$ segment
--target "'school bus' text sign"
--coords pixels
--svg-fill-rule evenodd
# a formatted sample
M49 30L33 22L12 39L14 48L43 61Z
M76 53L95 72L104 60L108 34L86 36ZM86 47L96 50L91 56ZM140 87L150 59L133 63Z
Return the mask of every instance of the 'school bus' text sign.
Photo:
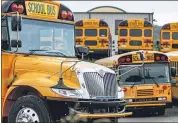
M174 23L170 24L170 26L171 30L178 30L178 23Z
M57 19L58 17L59 10L59 6L56 6L58 5L42 2L31 1L27 1L25 2L26 6L26 11L28 16L42 17L44 18Z
M99 21L93 20L84 20L83 22L83 26L86 27L99 27Z
M128 27L135 28L142 28L144 25L144 20L128 20Z
M146 61L150 62L154 62L154 54L145 54L144 57L144 62L148 62ZM140 55L136 54L133 54L132 57L132 62L135 63L140 63L141 62Z

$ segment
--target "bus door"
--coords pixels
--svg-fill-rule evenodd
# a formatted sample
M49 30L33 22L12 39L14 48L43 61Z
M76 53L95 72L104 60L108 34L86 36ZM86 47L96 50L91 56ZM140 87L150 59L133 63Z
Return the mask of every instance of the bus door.
M143 46L143 37L144 39L143 34L143 30L140 28L130 28L129 31L129 45L131 48L132 49L143 49L142 44Z
M130 45L132 49L143 49L143 39L144 41L143 37L144 39L143 35L144 21L145 20L128 20L129 34L130 38L129 36L129 45Z
M99 48L99 20L83 20L84 34L85 38L84 36L84 45L89 47L89 48L94 50ZM91 49L90 52L93 52Z
M95 28L85 28L84 31L84 36L85 34L84 41L84 45L89 47L89 49L94 49L94 50L99 48L100 44L99 46L99 37L98 33L99 29ZM89 51L92 52L92 51L93 50Z

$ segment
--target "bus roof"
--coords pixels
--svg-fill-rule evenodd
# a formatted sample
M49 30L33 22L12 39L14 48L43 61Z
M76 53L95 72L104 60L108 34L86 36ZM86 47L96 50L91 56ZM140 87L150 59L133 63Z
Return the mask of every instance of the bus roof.
M170 51L172 52L164 53L169 57L170 61L174 61L178 62L178 51Z
M118 55L116 55L109 57L98 60L95 61L96 64L102 64L106 66L107 67L113 67L115 61L116 63L120 57L121 58L123 56L135 54L140 51L131 51L133 52L129 52ZM147 53L157 53L166 55L167 54L157 51L142 51L140 52Z
M174 30L178 30L178 22L170 22L172 23L167 23L163 25L161 29L164 30L164 29L168 30L169 29Z
M173 56L177 56L178 58L178 51L172 51L164 54L167 54L165 55Z

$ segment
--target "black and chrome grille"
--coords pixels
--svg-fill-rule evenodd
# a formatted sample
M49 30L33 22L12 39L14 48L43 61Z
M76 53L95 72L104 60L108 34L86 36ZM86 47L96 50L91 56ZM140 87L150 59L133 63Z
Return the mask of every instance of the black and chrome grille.
M104 77L102 77L96 72L88 72L84 73L84 78L87 88L88 91L91 97L99 97L104 96L111 97L115 98L117 95L117 86L116 75L111 73L105 73Z

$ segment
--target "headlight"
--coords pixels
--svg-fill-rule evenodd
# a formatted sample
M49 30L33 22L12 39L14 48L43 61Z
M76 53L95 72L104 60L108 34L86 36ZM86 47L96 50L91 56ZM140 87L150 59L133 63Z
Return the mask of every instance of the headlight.
M58 94L66 97L75 98L83 98L81 94L78 90L70 90L60 89L52 88L52 92L53 91Z
M128 103L129 102L133 102L133 100L131 99L126 99L124 100Z
M160 97L159 96L158 101L163 101L167 99L166 97Z
M120 99L124 99L124 94L123 90L119 87L118 88L118 98Z

